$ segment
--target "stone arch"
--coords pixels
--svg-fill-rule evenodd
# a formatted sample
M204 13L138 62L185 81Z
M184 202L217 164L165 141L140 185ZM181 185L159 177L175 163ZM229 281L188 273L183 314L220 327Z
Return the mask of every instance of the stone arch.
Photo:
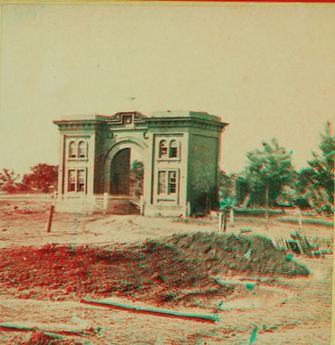
M111 147L106 155L104 162L104 193L110 193L110 184L111 164L115 156L121 151L125 149L136 149L140 153L144 163L144 167L149 167L148 160L148 146L143 142L129 138L126 138L116 143Z

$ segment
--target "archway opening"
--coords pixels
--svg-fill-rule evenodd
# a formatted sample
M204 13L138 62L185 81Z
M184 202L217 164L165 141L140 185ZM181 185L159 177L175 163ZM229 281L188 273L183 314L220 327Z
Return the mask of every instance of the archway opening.
M122 196L130 196L138 200L143 193L144 164L140 152L135 149L129 148L125 148L116 153L111 162L110 173L110 194L115 195Z

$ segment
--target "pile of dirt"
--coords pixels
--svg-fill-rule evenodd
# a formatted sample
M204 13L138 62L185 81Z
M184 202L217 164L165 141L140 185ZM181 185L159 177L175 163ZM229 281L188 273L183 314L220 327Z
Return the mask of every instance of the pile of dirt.
M32 247L21 247L21 249L5 249L0 252L0 292L4 295L13 295L20 298L27 298L61 300L67 299L76 300L83 298L100 298L128 296L135 300L145 300L157 305L188 305L194 303L216 303L232 294L236 288L228 283L225 287L210 275L231 272L240 273L289 276L305 275L309 273L305 267L294 262L286 260L286 254L275 248L270 240L260 237L242 236L238 239L234 234L229 236L210 233L195 233L176 235L133 245L115 245L106 247L94 246L47 245L39 249Z
M78 342L74 340L62 339L62 337L60 337L44 333L45 332L38 331L34 331L28 338L28 340L26 336L20 338L22 339L16 344L21 345L84 345L84 343L82 342ZM87 344L88 345L90 343L86 342L85 341L85 345Z
M270 239L261 236L247 235L224 234L214 233L197 232L192 234L176 234L162 239L162 243L170 245L178 252L182 252L192 261L196 260L202 266L206 267L211 274L226 274L230 275L239 274L243 274L261 276L273 276L291 277L309 275L309 271L306 267L291 260L288 256L286 252L275 247Z
M110 249L85 245L76 247L70 246L47 245L39 249L32 247L21 247L21 249L7 249L0 251L0 292L4 295L13 295L20 298L27 298L61 300L67 299L76 300L83 298L94 297L131 296L133 299L150 301L156 304L175 304L184 303L198 297L206 299L217 294L221 299L235 291L233 286L223 287L212 278L205 269L191 261L182 253L177 253L174 248L166 244L148 242L137 246L114 246Z

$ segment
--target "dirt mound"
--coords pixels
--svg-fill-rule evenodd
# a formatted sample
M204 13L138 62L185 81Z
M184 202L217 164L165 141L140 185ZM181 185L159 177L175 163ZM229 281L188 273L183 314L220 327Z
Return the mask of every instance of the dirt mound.
M214 233L197 232L192 234L177 234L163 239L163 242L173 246L177 252L182 252L191 260L195 260L205 267L213 274L221 273L226 274L239 274L244 273L250 275L281 276L286 277L291 277L310 274L308 269L302 265L290 260L287 256L286 252L275 247L270 239L260 236L247 235L241 236Z
M148 242L135 246L114 246L109 249L84 245L76 247L68 246L47 245L37 250L32 247L23 247L19 250L4 250L0 252L0 271L1 293L4 295L8 294L23 298L29 298L58 300L69 299L73 300L90 297L130 296L134 299L150 301L157 304L166 303L179 303L192 300L198 295L205 299L210 295L217 295L223 298L233 292L233 286L223 287L208 275L205 269L191 261L182 253L178 253L168 244Z
M25 340L25 336L16 344L21 345L84 345L84 343L82 342L78 342L74 340L62 339L59 337L47 334L43 332L39 331L34 331L28 339L29 340Z
M133 245L115 245L106 247L94 246L47 245L39 249L32 247L23 247L19 250L9 249L0 251L0 292L4 295L12 295L22 298L61 300L66 299L77 300L83 298L99 298L128 296L136 300L145 300L157 304L188 304L193 302L208 303L212 300L225 298L234 292L234 285L223 286L210 276L213 274L222 273L278 276L292 276L308 274L308 270L303 266L287 259L285 254L273 246L271 241L262 237L242 236L238 238L234 235L222 235L211 233L194 233L177 235Z

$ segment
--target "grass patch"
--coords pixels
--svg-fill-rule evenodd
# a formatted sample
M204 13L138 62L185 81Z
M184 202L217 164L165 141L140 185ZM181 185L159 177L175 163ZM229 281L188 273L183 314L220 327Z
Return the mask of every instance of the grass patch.
M234 210L234 214L237 216L246 216L261 217L265 217L266 213L266 209L241 209L235 208ZM276 216L283 213L281 210L273 210L269 209L269 217L274 216Z
M202 217L198 217L178 218L172 219L172 222L182 223L199 225L200 226L206 226L214 223L218 223L216 219L214 220L208 217L204 217L206 216Z
M324 226L330 227L334 227L334 222L329 221L325 221L316 219L302 219L302 223L305 224L312 224ZM294 224L298 224L298 219L292 218L284 218L280 217L275 220L278 220L282 222L285 222Z

